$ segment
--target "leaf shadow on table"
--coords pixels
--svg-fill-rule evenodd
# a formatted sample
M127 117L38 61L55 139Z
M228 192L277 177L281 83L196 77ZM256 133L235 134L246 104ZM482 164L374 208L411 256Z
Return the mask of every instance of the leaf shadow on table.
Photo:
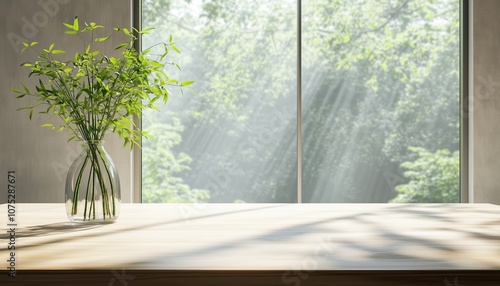
M16 228L16 238L31 237L35 237L50 236L59 234L66 233L81 231L98 228L107 224L99 223L84 223L80 224L68 222L62 222L56 223L37 225L28 227L20 227ZM10 234L1 234L0 239L8 239Z
M464 267L462 249L452 242L454 237L434 239L431 234L439 228L426 229L414 228L425 235L414 236L411 225L401 228L396 225L389 225L375 219L372 212L367 211L353 214L339 216L303 223L299 223L274 229L262 234L233 241L203 246L186 251L159 250L156 257L150 257L146 260L137 260L122 266L126 268L146 268L159 265L181 267L201 258L207 259L211 258L215 261L231 250L241 254L241 260L248 259L245 255L245 251L252 251L246 246L269 243L286 244L291 239L300 236L307 236L313 233L317 234L317 241L311 241L299 256L293 257L302 257L297 261L290 261L290 269L309 264L311 271L326 269L354 269L366 267L376 269L381 266L377 265L384 260L382 268L393 267L400 269L416 267L436 267L440 269L451 269ZM393 219L403 216L411 218L414 222L423 219L440 222L445 225L460 224L460 220L445 215L437 208L418 209L408 205L402 205L393 207L376 219ZM366 226L366 231L371 233L369 237L379 239L381 243L351 239L344 235L350 231L344 225L351 225ZM478 238L484 240L498 240L500 237L487 235L462 227L449 230L462 236ZM426 256L419 252L429 251L443 256ZM322 255L318 256L314 248L323 247ZM456 261L447 257L461 256L463 261ZM353 237L365 234L352 231ZM282 260L287 257L286 253L276 254L285 256L277 258ZM483 219L486 223L492 221L492 217ZM478 213L493 214L486 210ZM364 263L359 261L359 257L364 257ZM307 252L308 247L311 251Z
M117 225L114 223L90 223L92 222L80 223L62 222L60 223L46 224L23 228L16 229L16 237L20 238L23 237L51 236L57 234L66 234L70 232L83 231ZM202 214L189 219L191 221L195 221L208 218L240 213L249 212L264 209L280 207L280 206L261 206L253 208L209 214ZM162 225L167 225L171 224L182 223L186 221L185 219L169 219L161 222L157 222L131 227L121 228L120 232L125 233L131 231L153 228ZM109 229L109 230L97 232L85 232L78 236L78 239L82 239L96 237L111 235L115 234L115 230ZM43 242L43 246L54 244L64 243L76 239L72 236L61 237L59 236ZM35 244L31 245L23 245L15 248L24 249L37 248L38 246L42 246L42 244ZM9 239L9 232L0 236L1 239Z

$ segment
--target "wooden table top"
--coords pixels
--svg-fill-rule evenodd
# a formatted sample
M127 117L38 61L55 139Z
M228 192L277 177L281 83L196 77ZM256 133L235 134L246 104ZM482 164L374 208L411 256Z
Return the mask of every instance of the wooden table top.
M120 216L116 223L100 225L88 224L71 224L66 217L64 204L16 204L16 270L102 270L119 269L144 270L371 270L500 270L500 206L489 204L230 204L123 204ZM5 270L10 252L7 248L8 234L4 230L0 235L0 267ZM7 204L1 204L0 208L2 229L7 228Z

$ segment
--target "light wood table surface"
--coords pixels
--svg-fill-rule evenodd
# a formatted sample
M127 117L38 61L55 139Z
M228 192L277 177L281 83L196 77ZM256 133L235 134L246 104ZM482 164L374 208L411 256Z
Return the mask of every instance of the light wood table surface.
M67 278L76 275L108 281L99 285L178 285L174 284L153 284L161 281L190 281L199 285L235 285L227 281L239 281L236 285L331 285L332 280L338 285L379 285L374 277L385 277L386 285L434 285L420 283L418 279L446 286L469 285L500 285L500 206L489 204L203 204L123 204L118 222L110 224L71 224L66 217L64 204L16 204L16 261L17 279L7 277L6 269L10 252L7 248L8 233L2 230L0 250L0 285L22 285L44 285L31 283L51 277ZM1 228L8 229L7 204L0 206ZM417 284L390 284L398 279L407 278ZM347 281L359 281L354 284Z

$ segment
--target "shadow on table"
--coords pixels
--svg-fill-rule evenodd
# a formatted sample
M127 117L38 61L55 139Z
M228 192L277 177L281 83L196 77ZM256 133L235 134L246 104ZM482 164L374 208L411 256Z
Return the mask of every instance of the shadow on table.
M455 240L453 235L448 239L434 239L433 231L446 230L451 233L455 232L458 237L469 237L486 241L500 241L500 236L471 230L459 219L443 214L439 207L422 209L409 205L395 205L384 212L378 213L375 220L372 212L366 211L340 216L334 216L335 211L331 211L333 216L314 221L300 222L287 226L271 229L267 232L235 241L225 241L224 243L208 245L182 252L170 251L158 251L157 257L150 257L146 260L137 260L123 266L127 268L145 268L158 265L189 265L190 261L195 261L201 257L217 258L222 257L227 253L235 250L244 253L244 249L250 245L258 245L262 243L269 243L286 244L300 236L307 236L313 233L319 234L317 242L303 240L313 244L306 246L312 249L310 253L303 253L302 259L290 262L290 269L303 266L310 262L314 265L312 272L323 269L354 269L367 267L377 269L381 260L388 265L394 265L402 269L401 265L406 265L410 269L416 265L446 269L453 269L464 266L452 258L464 250L449 242ZM444 229L434 226L434 228L421 228L417 224L414 231L428 232L428 236L413 236L411 231L408 233L402 228L397 225L389 225L382 223L387 219L392 220L400 217L407 217L414 222L420 220L437 222L445 226L458 225L462 223L464 227ZM349 233L349 229L344 229L346 225L364 225L370 238L382 243L375 244L365 241L352 239L338 234ZM423 257L412 249L419 249L423 252L430 251L442 253L442 257ZM483 218L485 225L494 226L495 217ZM319 257L314 250L316 246L324 250ZM366 235L366 233L353 231L352 236ZM476 213L491 214L490 211L477 210ZM359 262L359 257L365 257L366 262ZM348 253L355 253L357 256L350 257ZM340 222L347 222L344 224L335 224Z
M81 231L91 229L97 228L107 225L100 223L93 223L91 222L79 224L68 222L57 223L47 224L25 227L16 228L16 238L29 237L33 237L48 236L71 232ZM9 233L3 233L0 235L0 239L9 239Z

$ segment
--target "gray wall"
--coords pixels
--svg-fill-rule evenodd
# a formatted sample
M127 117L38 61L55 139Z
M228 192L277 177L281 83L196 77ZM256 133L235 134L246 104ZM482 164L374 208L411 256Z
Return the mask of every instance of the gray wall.
M500 0L475 0L473 7L473 62L473 102L470 106L473 113L473 183L473 202L487 202L500 204L500 16Z
M30 122L27 111L16 111L17 108L28 105L29 99L16 99L14 93L10 91L10 87L19 87L21 81L32 87L33 79L27 79L28 71L18 65L34 58L32 53L20 53L23 41L38 41L40 47L47 47L54 42L62 49L70 51L75 50L77 42L75 38L64 34L65 27L61 23L71 23L76 15L81 21L94 22L104 25L109 31L114 27L131 27L131 0L2 0L0 12L0 55L0 174L1 179L0 203L6 202L7 198L6 192L7 172L15 169L17 177L17 202L64 202L64 181L69 166L80 151L80 143L67 142L70 133L59 133L40 127L43 123L52 122L57 123L58 118L36 115ZM104 146L113 159L118 168L121 178L122 195L124 203L130 201L130 151L126 148L122 148L122 144L116 136L108 136ZM124 38L114 40L113 47Z
M74 16L91 21L104 24L107 28L130 26L131 20L131 7L130 0L3 0L0 12L0 34L3 38L0 42L0 92L1 96L0 113L0 178L6 178L7 171L15 169L17 176L18 202L62 202L64 197L64 178L70 163L79 151L78 144L65 142L69 134L53 132L39 127L48 120L44 117L36 116L30 121L27 113L14 110L26 104L27 101L17 100L9 88L19 86L19 81L30 82L26 80L27 72L18 67L29 55L19 54L20 46L12 44L12 38L21 37L28 41L39 41L42 47L56 41L61 43L62 22L71 22ZM472 169L473 202L488 202L500 204L500 16L500 0L474 0L473 5L473 78L472 131L471 165ZM105 146L115 161L120 173L124 202L130 201L130 155L127 149L121 148L121 142L115 138L108 138ZM6 202L6 188L2 187L0 194L0 203ZM70 49L73 43L69 40L65 40L63 48ZM43 7L39 3L46 3Z

